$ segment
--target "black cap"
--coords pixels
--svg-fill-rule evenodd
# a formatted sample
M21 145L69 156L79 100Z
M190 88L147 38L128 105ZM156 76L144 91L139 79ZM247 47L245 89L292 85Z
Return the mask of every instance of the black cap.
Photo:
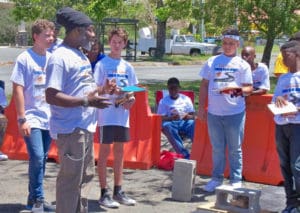
M280 49L281 51L284 50L297 47L300 47L300 42L295 40L290 40L292 41L289 41L282 45Z
M60 9L56 14L56 22L61 25L64 26L67 32L77 27L85 27L89 26L93 24L92 20L86 15L83 13L79 11L77 11L69 7L67 7Z

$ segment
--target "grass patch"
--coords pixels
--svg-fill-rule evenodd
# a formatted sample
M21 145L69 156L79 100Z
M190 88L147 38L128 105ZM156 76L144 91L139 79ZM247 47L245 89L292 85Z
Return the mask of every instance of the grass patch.
M150 62L165 62L174 65L184 65L199 64L203 64L206 60L212 56L210 55L206 55L192 56L194 57L187 55L164 55L163 58L158 58L152 57L147 54L145 56L139 57L139 59L138 60ZM257 46L255 46L256 54L263 54L263 53L265 46L261 45ZM278 45L274 45L272 50L272 54L275 55L277 55L280 51L280 49ZM239 48L238 51L237 55L241 56L241 52L242 48Z
M199 64L200 64L208 59L212 55L205 55L193 56L193 57L186 55L166 55L161 59L158 58L147 56L143 58L142 57L142 61L161 62L166 62L173 65L189 65L194 64L192 65Z
M262 55L265 47L266 46L261 45L257 46L255 46L255 49L256 53L261 53ZM272 55L273 54L277 55L280 51L280 49L279 45L273 45L272 51Z

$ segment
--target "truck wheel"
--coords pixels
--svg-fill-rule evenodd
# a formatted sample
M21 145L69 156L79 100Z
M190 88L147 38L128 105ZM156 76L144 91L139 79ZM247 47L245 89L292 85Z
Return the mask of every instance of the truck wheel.
M149 54L152 58L153 56L154 58L155 54L156 49L154 48L150 48L149 50Z
M200 54L200 50L191 50L190 55L191 56L199 56Z

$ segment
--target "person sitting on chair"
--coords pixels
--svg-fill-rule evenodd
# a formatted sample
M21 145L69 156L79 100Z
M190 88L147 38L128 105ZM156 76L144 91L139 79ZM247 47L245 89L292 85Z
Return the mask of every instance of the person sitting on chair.
M177 153L182 154L184 158L189 159L190 155L188 150L184 147L182 138L180 134L182 133L193 141L194 129L194 124L195 112L193 104L190 98L187 96L179 93L180 87L180 83L178 79L173 77L168 80L167 84L169 95L160 100L158 107L157 113L162 115L162 131L168 139Z

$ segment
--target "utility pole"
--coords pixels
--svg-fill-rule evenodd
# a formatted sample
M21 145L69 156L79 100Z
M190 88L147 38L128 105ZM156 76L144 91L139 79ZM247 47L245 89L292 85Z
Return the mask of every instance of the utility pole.
M203 13L199 15L201 15L200 27L201 33L201 41L204 42L205 35L205 31L204 16L204 10L205 12L204 7L205 0L199 0L201 1L200 4L200 12L201 12Z
M237 30L238 28L238 0L235 0L235 26Z

